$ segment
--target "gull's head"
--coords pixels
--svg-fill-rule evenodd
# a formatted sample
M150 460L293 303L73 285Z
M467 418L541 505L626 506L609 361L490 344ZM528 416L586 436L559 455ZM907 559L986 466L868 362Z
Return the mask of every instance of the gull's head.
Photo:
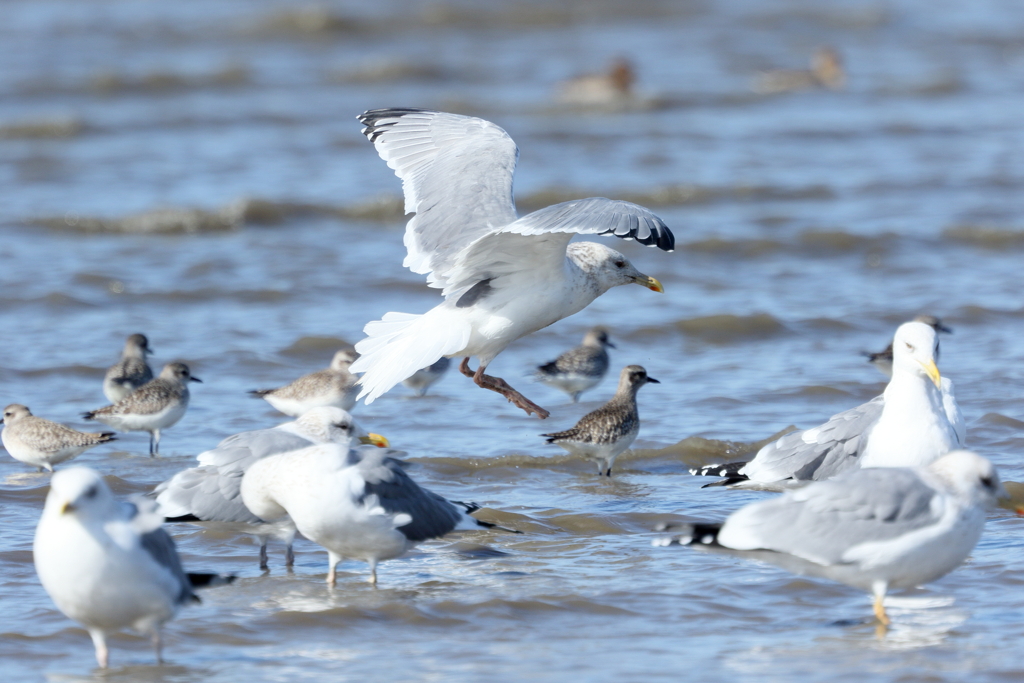
M85 467L73 467L57 471L51 479L51 484L44 508L44 515L61 517L69 515L73 515L81 519L101 519L112 509L117 508L117 503L110 489L97 472Z
M199 378L192 376L189 368L185 363L177 362L172 362L164 366L160 374L160 378L165 379L178 381L182 383L186 383L190 381L195 382L203 382Z
M328 406L314 408L304 413L296 421L307 435L320 441L343 444L349 443L354 446L358 443L375 445L382 448L390 445L387 439L379 434L369 433L359 426L348 412L338 407Z
M987 507L995 507L1000 499L1009 498L1009 495L1003 486L994 465L987 459L971 451L959 450L948 453L930 465L929 469L943 480L947 487L969 502L981 504Z
M615 250L594 242L576 242L570 244L567 250L567 256L582 270L595 280L598 287L602 292L616 286L628 284L638 284L654 291L665 292L658 279L640 273L625 256Z
M130 353L143 357L153 352L148 343L148 338L143 334L137 333L129 336L126 341L125 349Z
M902 324L897 330L893 342L893 372L899 371L929 378L938 388L941 383L941 377L935 361L938 357L938 342L935 330L927 324L920 322L910 322Z
M0 418L0 423L11 427L21 419L32 415L28 407L20 404L11 404L4 408L2 420Z
M352 363L358 358L358 354L353 350L344 349L337 351L333 357L330 368L335 371L347 370Z

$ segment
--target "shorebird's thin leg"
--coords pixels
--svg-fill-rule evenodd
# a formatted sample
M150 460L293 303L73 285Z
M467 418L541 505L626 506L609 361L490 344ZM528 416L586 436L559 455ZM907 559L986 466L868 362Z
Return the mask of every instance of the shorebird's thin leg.
M261 544L259 554L259 567L261 571L268 571L269 567L268 562L267 543L267 539L261 539Z
M290 541L286 547L286 567L290 568L294 566L295 557L292 543Z
M522 395L502 379L484 374L485 365L481 364L475 372L471 371L469 367L469 358L465 357L460 365L460 372L466 376L471 377L478 386L501 394L511 403L524 410L528 414L535 413L540 419L544 419L551 415L548 411L537 405Z
M159 629L155 629L152 636L152 641L155 652L157 664L161 665L163 664L162 655L162 646L161 635Z

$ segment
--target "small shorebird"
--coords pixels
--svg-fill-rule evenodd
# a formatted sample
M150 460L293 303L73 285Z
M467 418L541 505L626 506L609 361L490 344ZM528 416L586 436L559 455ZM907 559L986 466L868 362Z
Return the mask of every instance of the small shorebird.
M104 394L111 403L115 403L146 383L153 379L153 373L147 362L147 356L153 353L144 334L133 334L127 338L120 360L108 369L104 379L103 390Z
M114 432L82 432L56 422L33 415L27 406L19 404L10 404L4 410L0 424L5 425L0 437L6 450L14 458L43 470L53 471L55 465L66 461L95 446L115 440Z
M36 571L44 588L61 612L84 626L92 637L98 666L108 668L109 656L106 639L109 634L128 627L151 634L158 664L161 660L161 626L173 617L181 605L198 601L193 588L229 583L233 578L207 574L185 574L173 540L161 527L163 518L153 510L151 501L119 502L98 473L83 467L73 467L54 474L43 512L35 534L33 552Z
M573 454L597 463L599 475L611 476L611 469L616 457L627 449L636 438L640 425L636 400L637 390L648 383L661 383L656 379L649 377L643 366L631 365L623 368L616 393L610 401L600 408L582 417L574 427L565 431L540 435L548 438L547 442L556 444Z
M835 49L830 47L822 47L815 51L810 61L810 68L806 70L773 70L764 72L759 75L753 87L753 91L764 94L773 94L821 88L840 91L845 85L846 77L841 57Z
M349 371L350 364L358 357L353 351L344 349L336 352L329 367L303 376L284 386L273 389L255 390L248 392L255 397L262 398L278 411L296 418L314 407L333 406L348 411L354 406L359 389L356 385L358 378Z
M450 358L443 357L429 366L418 371L408 378L403 381L403 385L414 390L419 397L425 396L428 388L444 376L448 370L450 365Z
M609 359L607 348L616 348L609 340L607 330L602 327L595 327L586 333L581 345L559 355L555 360L538 367L535 376L539 381L562 390L570 395L573 403L578 402L580 394L598 384L608 371Z
M178 361L165 365L159 376L112 405L84 413L83 417L88 420L98 420L120 431L146 431L150 433L150 455L155 457L159 453L160 431L174 425L185 415L190 399L188 382L202 382L199 378L191 376L188 366Z

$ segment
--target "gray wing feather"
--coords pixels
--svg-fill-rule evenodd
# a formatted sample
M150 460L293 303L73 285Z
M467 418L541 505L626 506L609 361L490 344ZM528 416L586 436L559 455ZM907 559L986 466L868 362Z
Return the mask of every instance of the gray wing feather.
M413 109L384 109L364 112L358 119L365 125L363 132L374 144L379 154L403 181L406 213L416 213L407 225L405 242L408 252L404 265L416 273L429 274L428 283L433 287L445 288L447 274L461 250L480 237L515 221L517 217L512 196L512 183L518 152L514 142L500 127L479 118Z
M198 459L202 464L245 469L258 460L271 455L307 447L313 443L310 439L279 429L273 428L239 433L228 437L221 441L216 448L198 455Z
M169 534L161 528L156 529L140 534L140 543L142 548L154 559L156 563L170 572L178 584L179 591L175 599L178 604L195 599L191 583L183 569L173 540ZM128 513L128 518L132 519L141 512L135 503L127 502L123 504Z
M462 519L463 513L453 504L441 496L419 486L403 469L403 463L380 449L370 447L351 450L349 458L357 461L362 475L366 482L363 497L375 495L381 506L390 513L406 513L412 517L412 522L397 529L411 541L418 542L442 536L453 530Z
M739 471L754 481L765 482L775 482L791 478L801 480L821 480L830 478L841 472L855 468L865 445L870 431L879 420L884 405L883 395L855 408L834 415L823 425L808 430L793 432L762 448L751 462Z
M628 202L597 197L565 202L541 209L521 218L504 228L501 232L529 235L537 235L551 233L568 233L602 235L612 235L624 239L633 239L645 245L655 246L665 251L672 251L674 247L674 235L660 218L644 207Z
M156 489L158 505L165 516L170 518L191 515L203 521L231 522L257 524L263 521L247 509L241 497L240 488L245 468L225 469L210 466L202 466L181 471Z
M937 512L931 507L936 491L919 477L914 470L902 468L867 468L853 471L836 479L815 483L773 499L755 503L739 510L727 519L717 539L725 547L737 547L730 544L742 537L745 550L768 550L791 554L822 565L841 564L848 550L862 543L886 541L937 522Z

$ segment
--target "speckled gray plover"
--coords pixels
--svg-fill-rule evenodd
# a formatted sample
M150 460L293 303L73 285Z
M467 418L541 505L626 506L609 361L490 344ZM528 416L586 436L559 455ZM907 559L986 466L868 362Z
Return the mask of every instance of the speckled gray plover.
M271 456L253 463L243 477L241 492L246 507L263 520L286 521L305 537L325 548L329 556L328 584L334 586L336 579L336 567L345 557L368 562L371 570L370 583L377 585L376 565L380 561L399 557L416 544L462 529L502 528L470 517L480 506L452 501L417 485L405 471L403 462L395 458L396 452L364 446L352 449L340 444L321 444L298 450Z
M450 358L444 357L429 366L418 371L408 378L403 381L403 385L414 390L419 397L425 396L427 391L431 385L438 381L448 371L450 364Z
M3 417L0 421L4 428L0 438L9 454L15 459L43 470L53 471L55 465L66 461L95 446L115 440L114 432L82 432L56 422L33 415L27 406L19 404L10 404L4 409Z
M556 444L573 454L597 463L599 474L610 476L614 460L631 445L639 432L640 422L637 409L636 396L638 389L648 383L661 383L650 377L641 365L629 365L622 370L616 393L610 401L600 408L585 415L570 430L540 435L548 438L547 442Z
M267 569L267 539L274 536L286 544L286 566L292 566L294 559L292 548L294 528L287 525L268 524L244 506L240 490L242 478L252 464L266 457L323 443L336 443L350 445L361 443L384 447L389 445L385 438L377 434L368 433L355 423L350 414L336 406L312 408L296 420L273 428L244 432L227 437L214 448L198 455L199 466L181 471L154 489L161 514L170 522L195 522L208 523L228 531L253 535L260 540L260 569Z
M109 368L104 378L103 389L104 394L111 403L116 403L136 389L152 380L154 376L152 370L147 362L147 356L152 353L145 335L136 333L128 337L122 352L120 360L114 365Z
M303 376L284 386L273 389L254 390L249 392L253 396L264 399L279 412L296 418L314 407L333 406L348 411L355 405L358 388L356 384L358 377L349 372L349 367L358 357L354 351L344 349L336 352L329 367Z
M85 419L101 421L119 431L146 431L150 433L150 455L155 457L159 453L160 431L174 425L185 415L190 399L188 381L201 382L199 378L191 376L188 365L178 362L173 362L164 366L159 376L114 404L82 414Z
M538 367L535 377L539 381L562 390L569 394L573 403L578 402L580 394L598 384L608 371L609 359L607 348L616 348L609 340L607 330L602 327L595 327L588 331L584 337L581 345L563 353L554 360Z

